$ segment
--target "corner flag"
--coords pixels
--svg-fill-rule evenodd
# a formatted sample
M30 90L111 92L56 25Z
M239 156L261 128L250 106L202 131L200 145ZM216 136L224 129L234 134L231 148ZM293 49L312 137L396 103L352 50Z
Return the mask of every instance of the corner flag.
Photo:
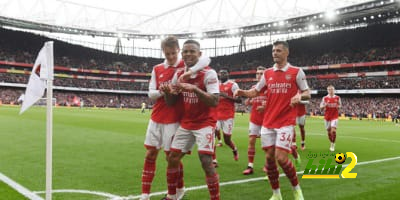
M25 111L43 96L45 88L47 87L47 93L46 102L47 106L46 113L46 200L52 200L52 141L53 109L52 105L53 91L54 67L53 48L53 41L48 41L50 42L46 42L40 51L38 56L33 67L28 84L26 89L25 96L20 112L21 115ZM40 77L36 73L40 68Z
M42 97L43 97L46 86L46 80L54 80L54 74L53 45L53 41L48 41L50 42L46 42L40 51L38 57L37 57L30 76L26 90L24 100L21 107L20 114L24 112ZM40 77L36 73L40 68Z

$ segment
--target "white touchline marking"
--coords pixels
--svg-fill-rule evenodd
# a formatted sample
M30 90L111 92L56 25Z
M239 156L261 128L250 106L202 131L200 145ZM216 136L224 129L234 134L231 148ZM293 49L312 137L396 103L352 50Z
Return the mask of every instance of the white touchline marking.
M249 182L252 182L261 180L265 180L265 177L256 177L258 178L253 178L240 180L224 182L220 183L220 186L238 184ZM390 161L400 159L400 156L396 157L388 158L383 159L360 162L357 163L357 166L361 165L365 165L375 163ZM124 197L113 198L110 200L131 200L138 199L142 196L140 195L132 196L131 194L130 196ZM206 189L208 185L203 185L199 186L195 186L186 188L185 191L189 191L202 189ZM155 196L162 195L167 193L167 191L163 191L159 192L151 193L150 196ZM304 171L300 171L296 173L299 174L303 174ZM280 177L285 176L285 174L280 174ZM345 167L349 165L347 164L342 166Z
M2 181L21 194L27 198L31 200L45 200L39 196L21 185L13 180L9 178L0 172L0 180Z
M52 190L52 193L75 193L90 194L107 197L111 200L130 200L139 199L142 195L137 195L135 196L131 195L124 197L103 192L90 191L86 190L62 189ZM35 194L41 194L46 192L44 191L39 191L33 192L26 189L13 181L7 177L0 173L0 180L2 180L22 194L28 198L32 200L42 200L44 199ZM265 177L256 177L258 178L253 178L224 182L220 183L220 186L239 184L248 182L252 182L261 180L265 180ZM383 162L389 161L396 160L400 159L400 155L399 157L395 157L376 160L367 161L363 162L358 162L356 166ZM191 191L195 190L206 189L208 185L202 185L196 186L186 188L185 191ZM162 195L167 193L167 191L162 191L158 192L150 193L150 196L155 196ZM299 174L303 174L303 170L296 173ZM7 183L9 182L13 184L16 184L16 187ZM17 187L22 187L23 190L17 189ZM280 177L285 176L285 174L280 174ZM347 164L342 166L345 167L349 165Z
M55 189L57 190L52 190L52 193L75 193L90 194L95 195L102 196L110 198L120 198L120 196L111 194L109 193L93 191L85 190L67 189ZM34 191L34 193L38 194L42 194L46 192L44 191Z
M366 140L370 141L383 142L389 142L400 143L400 141L396 140L392 140L380 139L367 138L363 137L350 136L344 135L339 135L336 137L344 137L358 139ZM327 134L317 134L313 133L311 134L305 134L308 135L325 136L327 136Z

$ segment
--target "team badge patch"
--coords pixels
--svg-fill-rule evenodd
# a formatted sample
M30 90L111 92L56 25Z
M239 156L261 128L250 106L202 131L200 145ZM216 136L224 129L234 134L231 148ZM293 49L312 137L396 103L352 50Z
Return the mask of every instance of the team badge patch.
M290 80L292 76L290 74L286 74L288 75L285 75L286 80Z

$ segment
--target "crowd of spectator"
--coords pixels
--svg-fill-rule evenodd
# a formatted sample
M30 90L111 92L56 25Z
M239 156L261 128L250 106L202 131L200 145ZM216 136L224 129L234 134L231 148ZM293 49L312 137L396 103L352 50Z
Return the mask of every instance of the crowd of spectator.
M400 88L400 76L380 76L376 77L358 77L335 79L323 79L309 78L308 81L309 86L314 90L325 90L328 85L334 85L336 89L344 89L348 90L355 89L387 89ZM79 88L90 88L99 89L116 90L139 91L144 91L148 90L148 82L131 82L115 81L93 80L82 79L64 78L58 78L54 79L54 86L70 87ZM4 73L0 73L0 82L13 83L27 83L30 75L20 74ZM252 85L256 84L256 82L238 82L240 88L247 89L251 88Z
M308 79L308 82L311 88L317 90L322 90L326 89L328 85L334 85L336 89L344 89L348 90L355 89L381 89L396 88L400 88L400 76L389 76L385 77L363 77L365 78L360 77L352 78L330 79Z
M56 104L60 106L80 106L80 102L84 101L83 105L86 107L97 107L120 108L137 108L141 107L141 103L144 102L150 106L154 103L145 95L125 94L106 93L72 92L65 91L59 90L54 90L53 96L56 100ZM0 87L0 100L2 104L12 104L14 105L19 104L18 100L21 95L24 94L25 90L20 88Z
M122 55L106 52L64 42L58 40L54 40L54 58L55 65L64 66L72 68L87 69L95 69L113 71L144 72L151 72L152 66L161 62L161 59L141 57ZM30 33L10 30L0 28L0 60L4 61L28 63L34 63L39 48L43 46L44 42L48 41L48 38Z
M289 61L297 66L310 66L332 64L361 62L396 59L400 59L400 24L384 24L349 30L345 30L311 36L289 41L290 47ZM160 59L139 57L114 54L70 44L60 41L55 41L54 50L55 64L66 67L84 69L98 69L110 71L139 72L151 72L152 66L163 61ZM39 47L48 39L41 36L23 32L0 29L0 61L9 61L27 63L33 63ZM71 92L67 90L55 90L54 94L58 105L70 106L74 104L73 100L79 99L83 101L85 106L95 107L139 107L142 102L152 104L146 95L123 94L91 92ZM375 89L400 88L400 76L366 76L360 77L333 79L325 79L309 78L308 83L313 90L324 91L328 85L332 84L338 89ZM231 71L253 70L257 65L272 66L271 45L237 54L212 58L211 66L217 70L228 67ZM369 113L376 113L381 116L390 114L391 105L399 105L399 98L377 98L366 95L365 97L345 97L344 102L346 115L353 116L353 114L365 116ZM148 90L148 82L142 82L108 81L102 80L67 78L55 77L54 86L114 90L143 91ZM318 70L305 70L306 74L311 77L315 75L338 74L361 72L383 72L400 70L399 65L391 65L387 66L347 68ZM16 99L23 93L22 89L18 89L10 87L0 87L0 98L2 103L16 103ZM27 83L30 75L18 73L0 73L0 83ZM138 77L120 75L89 74L90 76L134 79ZM320 115L316 98L311 101L310 112ZM249 89L256 82L239 82L240 88ZM231 78L253 78L254 74L248 74ZM89 75L82 72L62 72L67 74L72 73L83 75ZM237 110L245 111L246 107L238 104ZM2 66L0 68L13 70L13 66ZM150 77L143 77L139 79L147 79Z
M349 117L364 118L376 116L374 117L379 118L388 118L389 116L393 117L397 114L398 106L400 106L400 98L393 96L392 97L386 96L361 96L355 97L341 96L342 106L340 113L344 115ZM318 98L319 97L313 97L310 102L310 104L308 107L308 112L317 115L322 115L323 111L319 108L322 97Z
M85 79L63 78L54 78L54 86L81 88L105 89L110 90L117 90L140 91L144 91L148 90L148 82L133 82L115 81L95 80ZM23 74L4 73L0 73L0 82L11 83L22 83L26 84L29 79L29 75Z
M363 62L396 59L400 58L400 24L383 24L381 25L375 25L362 28L352 29L332 32L315 35L292 40L289 41L290 49L289 62L297 66L309 66L333 64ZM211 66L217 69L223 67L227 67L232 71L241 71L255 68L256 66L261 65L268 67L272 66L273 62L272 57L272 46L270 45L265 47L251 50L233 55L221 56L213 58Z
M54 97L56 100L58 106L79 106L82 100L85 107L114 108L139 108L144 101L150 109L153 102L146 95L99 93L68 92L56 90L54 93ZM361 118L366 118L369 116L374 116L377 118L387 118L390 114L392 117L397 113L398 107L400 104L400 98L393 96L377 96L359 95L357 96L341 95L342 105L340 112L342 114L349 117ZM6 87L0 87L0 102L4 104L18 104L17 99L24 93L24 89L18 89ZM307 107L307 113L314 115L323 115L323 111L319 108L322 96L316 96L311 99L310 103ZM248 112L249 108L242 104L238 104L235 109L239 112ZM79 103L73 102L78 99Z
M400 88L400 76L381 76L379 77L355 77L351 78L331 79L321 79L311 78L307 79L310 88L314 90L326 90L328 85L334 85L336 89L343 89L347 90L358 89L379 89ZM238 82L240 88L249 89L253 85L257 82Z
M373 61L380 60L387 60L400 58L400 24L381 24L361 28L344 30L315 35L292 40L289 41L290 49L289 61L297 66L306 66ZM163 61L161 59L120 55L93 49L56 40L54 46L55 64L62 66L85 69L97 69L113 71L142 72L151 72L153 66ZM28 63L33 63L39 47L48 39L42 36L32 34L23 32L4 29L0 29L0 60ZM232 55L222 56L212 58L211 66L216 69L229 67L231 71L241 71L251 69L258 65L271 66L273 62L271 55L272 46L270 45L265 47L251 50L245 52Z

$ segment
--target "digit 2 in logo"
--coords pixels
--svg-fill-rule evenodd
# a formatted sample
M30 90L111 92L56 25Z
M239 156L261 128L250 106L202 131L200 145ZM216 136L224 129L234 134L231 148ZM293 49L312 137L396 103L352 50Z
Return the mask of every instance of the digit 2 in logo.
M346 162L346 156L342 153L338 153L335 157L335 161L340 165L337 165L331 164L333 160L332 158L326 159L328 160L322 159L319 160L319 165L313 165L313 161L316 159L309 159L309 160L303 174L302 178L305 179L340 179L339 174L340 174L342 178L356 178L357 174L358 173L350 173L350 171L354 168L357 163L357 156L352 152L346 152L347 158L351 158L351 161L345 169L340 173L340 172L342 168L342 164Z

